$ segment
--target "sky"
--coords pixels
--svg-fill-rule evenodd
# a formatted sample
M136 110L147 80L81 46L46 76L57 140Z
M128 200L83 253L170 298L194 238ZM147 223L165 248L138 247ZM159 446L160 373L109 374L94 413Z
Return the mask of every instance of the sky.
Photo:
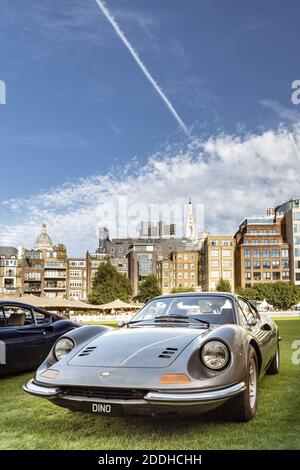
M299 53L299 25L300 5L297 0L278 1L234 0L150 0L106 0L106 9L132 49L128 48L99 5L100 0L0 0L0 38L1 50L0 79L6 83L6 105L0 105L0 154L1 168L0 203L0 244L32 247L40 224L46 221L54 241L66 243L70 255L79 256L97 247L97 230L102 225L109 226L112 236L125 234L127 226L143 218L150 205L174 204L183 205L190 198L204 211L197 227L216 234L233 234L244 217L265 213L265 209L300 195L299 163L300 153L300 106L291 102L293 80L300 80Z

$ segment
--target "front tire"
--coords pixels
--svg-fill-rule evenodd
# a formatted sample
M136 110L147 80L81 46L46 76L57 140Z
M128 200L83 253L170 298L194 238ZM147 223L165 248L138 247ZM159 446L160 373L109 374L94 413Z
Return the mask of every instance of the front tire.
M278 374L280 369L280 355L279 340L277 343L277 347L275 355L270 363L266 372L267 374L272 375Z
M238 396L232 399L229 403L228 414L231 420L239 422L246 422L254 418L256 414L257 405L258 389L258 364L256 352L252 346L250 346L248 354L247 368L246 383L246 387L245 391Z

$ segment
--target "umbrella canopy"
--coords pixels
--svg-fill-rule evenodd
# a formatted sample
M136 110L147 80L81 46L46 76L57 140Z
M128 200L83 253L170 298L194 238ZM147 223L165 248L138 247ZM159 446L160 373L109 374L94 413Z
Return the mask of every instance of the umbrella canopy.
M136 310L141 308L141 306L140 305L127 303L119 299L118 299L106 304L99 305L100 310Z
M32 305L32 306L47 309L59 309L82 310L102 310L99 306L86 303L79 300L68 300L64 298L57 297L51 298L43 297L39 297L32 294L19 297L15 297L11 296L1 297L0 300L15 301L21 302Z

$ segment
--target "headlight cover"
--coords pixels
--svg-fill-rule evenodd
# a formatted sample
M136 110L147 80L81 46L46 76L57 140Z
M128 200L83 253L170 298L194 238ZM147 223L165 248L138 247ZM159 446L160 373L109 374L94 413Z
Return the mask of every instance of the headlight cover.
M56 343L54 349L54 354L56 358L58 361L67 355L74 347L74 343L71 339L67 338L60 338Z
M224 368L228 364L230 356L228 349L225 344L220 341L209 341L202 347L201 352L201 358L203 363L207 368L215 370L219 370Z

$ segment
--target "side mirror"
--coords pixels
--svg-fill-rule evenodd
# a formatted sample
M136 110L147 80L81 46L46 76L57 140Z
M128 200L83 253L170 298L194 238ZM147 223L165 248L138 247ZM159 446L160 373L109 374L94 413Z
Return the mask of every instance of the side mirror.
M247 320L247 324L249 327L253 327L257 325L257 319L256 319L253 317L252 317Z
M126 324L127 323L123 320L120 320L118 325L119 325L120 328L123 328Z

